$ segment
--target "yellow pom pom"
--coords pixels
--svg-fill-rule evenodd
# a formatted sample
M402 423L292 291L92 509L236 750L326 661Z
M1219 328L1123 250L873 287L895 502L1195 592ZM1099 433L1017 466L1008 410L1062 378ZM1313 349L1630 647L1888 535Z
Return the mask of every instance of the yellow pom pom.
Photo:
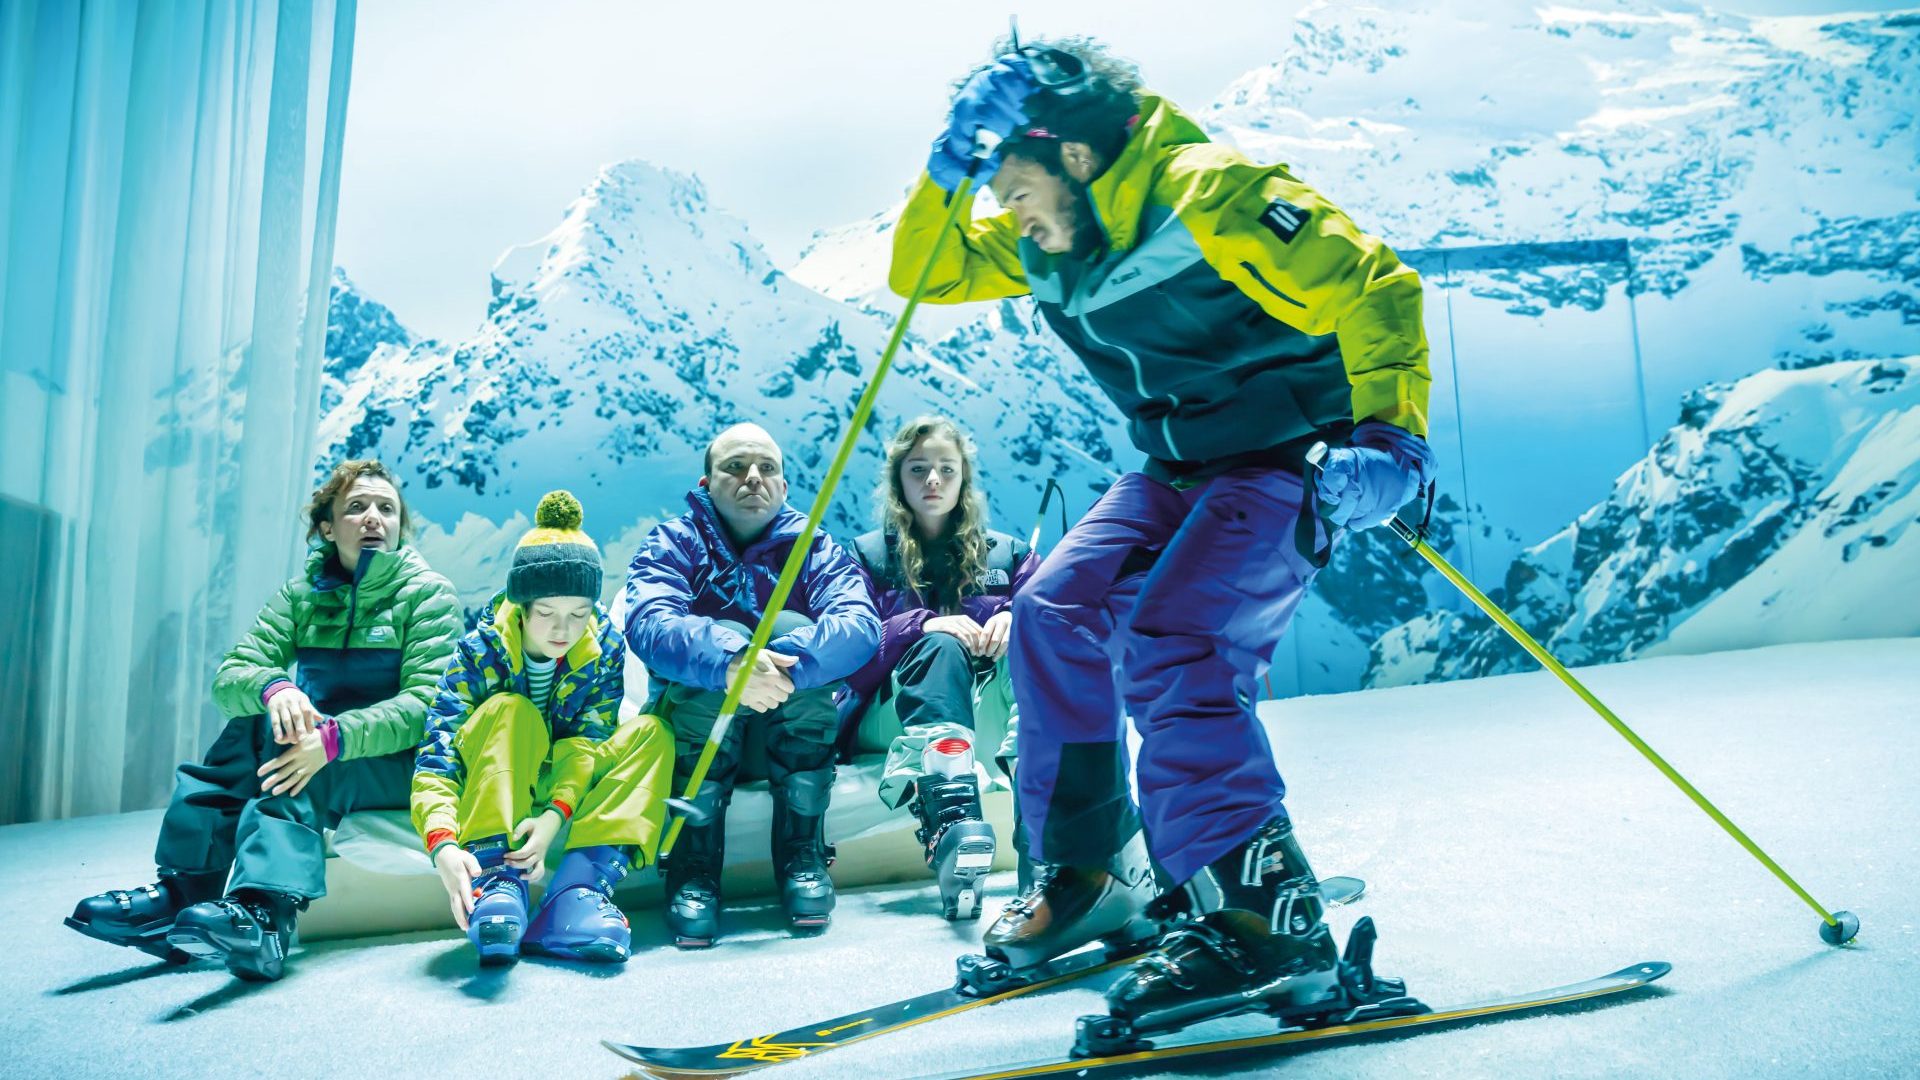
M583 510L580 503L569 491L555 490L544 496L536 507L535 528L566 530L578 530L583 520Z

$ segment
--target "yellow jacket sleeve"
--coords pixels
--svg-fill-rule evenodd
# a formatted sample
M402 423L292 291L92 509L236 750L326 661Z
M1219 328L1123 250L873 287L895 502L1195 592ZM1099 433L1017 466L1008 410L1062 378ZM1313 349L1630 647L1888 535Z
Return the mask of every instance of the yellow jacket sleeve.
M957 223L954 236L941 245L937 260L930 270L921 300L931 303L953 304L1026 295L1029 291L1019 256L1017 227L1010 211L995 216ZM889 287L901 297L908 297L940 236L948 215L947 193L923 173L911 194L895 228L889 278Z
M1280 167L1245 165L1186 172L1196 189L1176 204L1210 265L1273 318L1310 335L1335 334L1352 390L1354 419L1387 421L1423 437L1426 433L1431 378L1422 315L1422 290L1417 272L1402 263L1385 243L1359 229L1345 213Z

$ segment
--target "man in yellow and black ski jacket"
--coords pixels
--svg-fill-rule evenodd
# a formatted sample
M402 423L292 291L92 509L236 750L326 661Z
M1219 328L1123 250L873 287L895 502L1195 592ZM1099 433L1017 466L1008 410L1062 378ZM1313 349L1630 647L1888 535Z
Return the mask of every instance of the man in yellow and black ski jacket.
M1022 722L1018 790L1030 847L1053 870L988 929L987 950L1021 967L1137 928L1153 887L1130 841L1142 822L1153 860L1186 895L1186 910L1219 931L1219 955L1162 957L1228 997L1274 983L1270 966L1334 970L1313 877L1294 843L1275 759L1253 710L1257 683L1318 567L1293 541L1303 513L1309 530L1380 525L1432 478L1426 431L1429 378L1418 275L1284 165L1260 165L1209 138L1173 104L1141 89L1136 70L1085 39L1007 52L963 82L944 130L895 228L890 285L905 296L926 272L922 300L946 304L1032 295L1042 316L1118 407L1148 465L1121 478L1053 550L1015 601L1010 663ZM1109 1003L1147 1030L1152 1015L1193 1016L1192 988L1170 987L1151 965L1122 980ZM966 179L990 183L1000 213L949 219L949 196ZM1138 817L1130 798L1123 715L1140 729ZM1312 483L1303 479L1306 450L1320 440L1333 446ZM1300 927L1273 926L1277 904L1299 902ZM1165 948L1194 949L1190 934Z
M1084 188L1105 244L1093 257L1047 253L1022 235L1011 211L967 223L940 250L923 294L925 303L955 303L1032 295L1048 324L1082 360L1128 421L1138 448L1174 468L1299 443L1289 462L1297 469L1305 444L1371 418L1424 436L1429 379L1418 275L1283 165L1258 165L1208 138L1192 120L1166 100L1142 93L1138 120L1118 157ZM916 186L896 229L891 284L902 295L909 291L946 217L947 192L928 174Z

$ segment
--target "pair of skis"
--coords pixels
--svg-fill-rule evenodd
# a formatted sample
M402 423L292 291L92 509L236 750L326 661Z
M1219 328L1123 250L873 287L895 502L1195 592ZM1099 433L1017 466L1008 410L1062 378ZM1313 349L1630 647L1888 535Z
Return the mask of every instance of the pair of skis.
M699 1047L659 1048L605 1042L609 1049L638 1066L637 1074L655 1080L712 1080L744 1074L999 1002L1078 982L1128 963L1143 950L1088 951L1062 957L997 983L979 978L981 957L961 958L962 977L950 988L767 1035ZM1271 1052L1294 1047L1461 1023L1491 1017L1550 1008L1638 989L1665 975L1668 964L1650 963L1622 969L1600 978L1544 991L1415 1014L1366 1019L1363 1014L1336 1025L1249 1038L1217 1039L1195 1038L1186 1033L1156 1041L1150 1048L1095 1057L1062 1057L979 1072L957 1073L947 1080L988 1080L992 1078L1058 1075L1120 1074L1130 1069L1173 1061ZM1357 878L1333 877L1320 882L1328 905L1348 905L1364 895L1366 884Z

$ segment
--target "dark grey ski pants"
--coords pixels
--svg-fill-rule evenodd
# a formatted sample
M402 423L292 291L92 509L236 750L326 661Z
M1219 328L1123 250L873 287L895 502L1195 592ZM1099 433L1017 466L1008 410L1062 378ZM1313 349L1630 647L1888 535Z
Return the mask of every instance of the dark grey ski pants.
M274 742L265 714L231 719L200 762L179 765L176 788L163 819L154 859L160 869L192 874L233 872L228 891L246 888L269 890L309 901L326 895L323 830L337 826L346 813L362 809L405 809L409 804L414 755L412 749L380 757L334 761L317 772L298 795L262 796L257 769L287 749Z

